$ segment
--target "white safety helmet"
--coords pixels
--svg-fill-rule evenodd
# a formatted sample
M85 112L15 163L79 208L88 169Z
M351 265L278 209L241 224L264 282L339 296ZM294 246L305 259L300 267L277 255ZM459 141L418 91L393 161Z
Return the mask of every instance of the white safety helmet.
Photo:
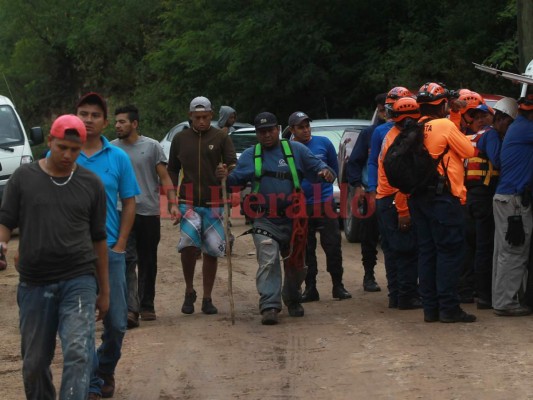
M497 102L496 103L492 109L500 111L508 115L514 119L516 119L518 112L518 105L516 100L512 98L508 97L504 97Z

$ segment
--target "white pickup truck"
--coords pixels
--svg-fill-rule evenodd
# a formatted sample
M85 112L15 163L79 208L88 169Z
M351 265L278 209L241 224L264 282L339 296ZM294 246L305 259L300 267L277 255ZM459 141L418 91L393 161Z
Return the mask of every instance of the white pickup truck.
M4 96L0 95L0 200L1 200L5 186L12 173L22 164L33 162L33 156L30 146L42 143L44 139L42 129L39 127L32 128L30 132L30 140L27 136L21 120L11 100Z

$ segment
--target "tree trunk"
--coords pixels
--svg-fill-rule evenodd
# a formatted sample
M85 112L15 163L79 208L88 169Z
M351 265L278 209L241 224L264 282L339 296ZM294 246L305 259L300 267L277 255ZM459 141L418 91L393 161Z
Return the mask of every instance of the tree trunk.
M517 0L517 14L518 36L519 59L520 67L520 72L523 72L528 64L533 58L533 0Z

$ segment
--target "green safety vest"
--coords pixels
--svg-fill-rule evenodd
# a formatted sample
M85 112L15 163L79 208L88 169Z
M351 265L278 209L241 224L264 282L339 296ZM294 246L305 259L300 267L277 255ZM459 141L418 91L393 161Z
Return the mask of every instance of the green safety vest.
M288 140L284 139L280 141L284 157L289 167L294 187L294 188L298 193L301 189L300 182L295 164L294 158L290 144ZM262 168L262 147L259 143L255 145L254 152L255 179L253 185L252 193L258 193L259 189L260 181L265 175ZM284 177L280 177L280 179L284 179Z

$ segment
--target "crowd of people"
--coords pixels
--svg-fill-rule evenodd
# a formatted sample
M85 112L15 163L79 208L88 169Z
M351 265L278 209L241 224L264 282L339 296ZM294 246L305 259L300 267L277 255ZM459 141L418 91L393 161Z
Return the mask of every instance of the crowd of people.
M253 119L258 143L237 156L229 134L236 119L235 109L222 105L217 126L212 126L213 110L210 100L202 96L192 99L189 109L190 127L173 138L168 161L158 142L141 134L139 111L132 104L115 109L115 140L110 142L101 134L108 124L108 105L101 95L92 91L79 98L73 115L62 115L53 122L48 139L49 152L39 161L19 167L7 184L0 209L0 247L5 252L13 229L20 228L20 240L16 266L20 277L17 298L19 306L24 389L28 399L55 399L56 392L49 369L59 334L64 360L60 399L94 399L114 397L115 375L126 330L157 319L155 307L158 244L160 239L160 188L166 196L171 220L182 229L177 247L186 286L181 313L194 314L197 295L194 285L196 261L202 260L202 313L209 315L219 313L211 298L219 259L227 253L222 206L228 197L222 186L236 192L251 184L251 192L241 204L253 227L244 233L252 235L258 262L256 281L262 325L275 325L284 305L291 317L304 317L303 303L321 300L318 290L317 233L326 256L326 269L331 277L333 298L343 300L353 297L343 285L343 263L339 223L334 211L332 184L338 173L336 150L328 139L312 135L311 118L301 110L289 116L290 140L281 138L278 118L270 112L261 112ZM377 96L378 120L360 133L348 163L347 178L355 193L355 201L371 213L361 223L361 253L364 270L363 289L369 292L381 291L374 274L379 243L384 253L389 307L401 310L422 309L424 322L475 322L476 316L466 313L459 304L476 301L478 309L493 309L498 316L521 316L531 314L528 272L532 228L533 94L518 100L503 97L491 109L477 92L466 89L448 91L443 84L428 82L415 94L401 86ZM407 192L392 185L386 161L409 135L415 125L423 134L420 145L431 157L435 171ZM96 349L95 324L103 320L101 343Z

